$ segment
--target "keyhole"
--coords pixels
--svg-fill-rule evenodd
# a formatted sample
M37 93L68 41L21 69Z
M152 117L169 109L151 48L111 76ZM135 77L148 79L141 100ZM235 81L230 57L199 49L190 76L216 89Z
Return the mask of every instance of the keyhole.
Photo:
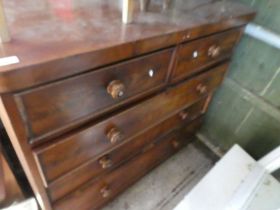
M198 51L194 51L193 54L193 58L197 58L198 56Z
M149 77L153 77L154 75L154 70L152 69L150 69L148 73L149 73Z

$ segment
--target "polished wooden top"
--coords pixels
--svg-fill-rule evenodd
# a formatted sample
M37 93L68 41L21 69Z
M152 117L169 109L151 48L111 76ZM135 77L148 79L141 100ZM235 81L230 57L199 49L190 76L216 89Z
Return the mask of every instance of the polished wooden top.
M0 57L17 56L21 62L0 67L0 92L8 92L30 87L66 77L121 60L193 39L197 37L245 24L254 17L254 11L240 4L229 2L212 2L208 0L175 0L171 7L165 10L160 9L159 5L152 6L147 12L141 12L136 8L133 24L125 25L121 23L121 5L120 0L32 0L15 1L4 0L4 6L6 11L12 42L1 44Z

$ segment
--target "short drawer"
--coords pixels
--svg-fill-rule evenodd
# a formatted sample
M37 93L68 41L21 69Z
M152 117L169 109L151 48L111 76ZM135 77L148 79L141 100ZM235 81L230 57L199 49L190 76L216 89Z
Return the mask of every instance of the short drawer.
M205 68L231 56L233 49L241 34L241 30L237 29L214 35L181 45L178 49L177 54L177 59L176 64L173 70L171 81L177 81L192 75L200 71Z
M176 86L133 107L117 114L105 120L66 137L58 140L57 142L46 147L36 149L35 154L38 164L44 176L46 184L54 180L64 174L74 169L89 160L98 156L132 138L167 119L179 111L188 107L214 90L222 81L228 65L228 62L208 72L202 74L190 80Z
M177 128L181 127L185 124L202 115L204 111L206 105L207 97L192 105L188 108L177 113L171 117L159 124L149 129L148 131L141 134L129 141L124 143L117 148L112 151L109 151L96 159L91 160L77 168L66 174L60 177L49 185L47 189L51 200L55 201L69 193L87 181L95 177L99 176L104 172L112 170L123 162L131 158L137 154L146 146L151 143L156 139L165 134Z
M73 126L80 122L101 114L124 103L136 98L142 94L146 94L153 91L157 90L165 84L171 56L173 50L169 49L135 59L105 68L87 73L74 77L22 92L15 95L18 106L21 111L22 117L25 120L29 137L31 144L42 137L50 135L56 132Z
M148 146L146 150L144 149L143 153L127 163L119 167L115 170L105 175L101 178L97 180L93 180L87 183L82 187L53 204L55 210L60 210L77 209L81 210L98 209L111 200L117 195L123 191L163 161L165 160L175 153L184 146L199 127L201 123L200 118L192 123L187 128L187 135L181 136L179 131L175 131L163 137L153 144Z

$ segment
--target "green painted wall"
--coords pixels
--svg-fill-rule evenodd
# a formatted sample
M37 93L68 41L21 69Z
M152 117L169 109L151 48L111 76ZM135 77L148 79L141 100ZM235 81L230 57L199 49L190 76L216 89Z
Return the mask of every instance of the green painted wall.
M234 143L238 143L250 153L256 160L280 144L280 50L272 47L264 43L244 35L235 52L229 72L221 88L215 95L206 118L206 123L200 132L205 136L215 145L225 151L229 149ZM259 12L254 22L279 34L280 34L280 0L237 0L240 2L253 7Z

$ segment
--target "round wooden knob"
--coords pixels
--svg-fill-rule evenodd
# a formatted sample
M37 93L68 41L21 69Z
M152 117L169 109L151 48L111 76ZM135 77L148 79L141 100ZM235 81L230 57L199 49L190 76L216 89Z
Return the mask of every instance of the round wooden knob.
M111 128L107 134L107 136L111 143L115 143L121 141L121 140L123 136L121 132L122 131L120 131L116 128Z
M199 84L197 87L197 91L201 94L205 94L207 91L207 86L203 85L204 84Z
M122 97L124 95L125 87L123 83L121 81L117 80L112 80L114 81L111 81L107 87L107 92L111 95L113 99L116 99Z
M99 163L103 169L106 169L111 167L112 165L112 161L109 156L106 156L102 157L99 161Z
M208 51L208 55L213 58L218 57L220 55L221 49L219 46L216 46L214 45L210 47Z
M110 186L105 186L101 188L100 192L103 198L106 198L110 196L111 195L111 191L109 187Z
M188 112L184 111L183 111L179 113L179 117L180 116L182 120L184 120L188 118Z
M172 141L172 144L173 148L178 149L180 146L180 142L176 140Z

